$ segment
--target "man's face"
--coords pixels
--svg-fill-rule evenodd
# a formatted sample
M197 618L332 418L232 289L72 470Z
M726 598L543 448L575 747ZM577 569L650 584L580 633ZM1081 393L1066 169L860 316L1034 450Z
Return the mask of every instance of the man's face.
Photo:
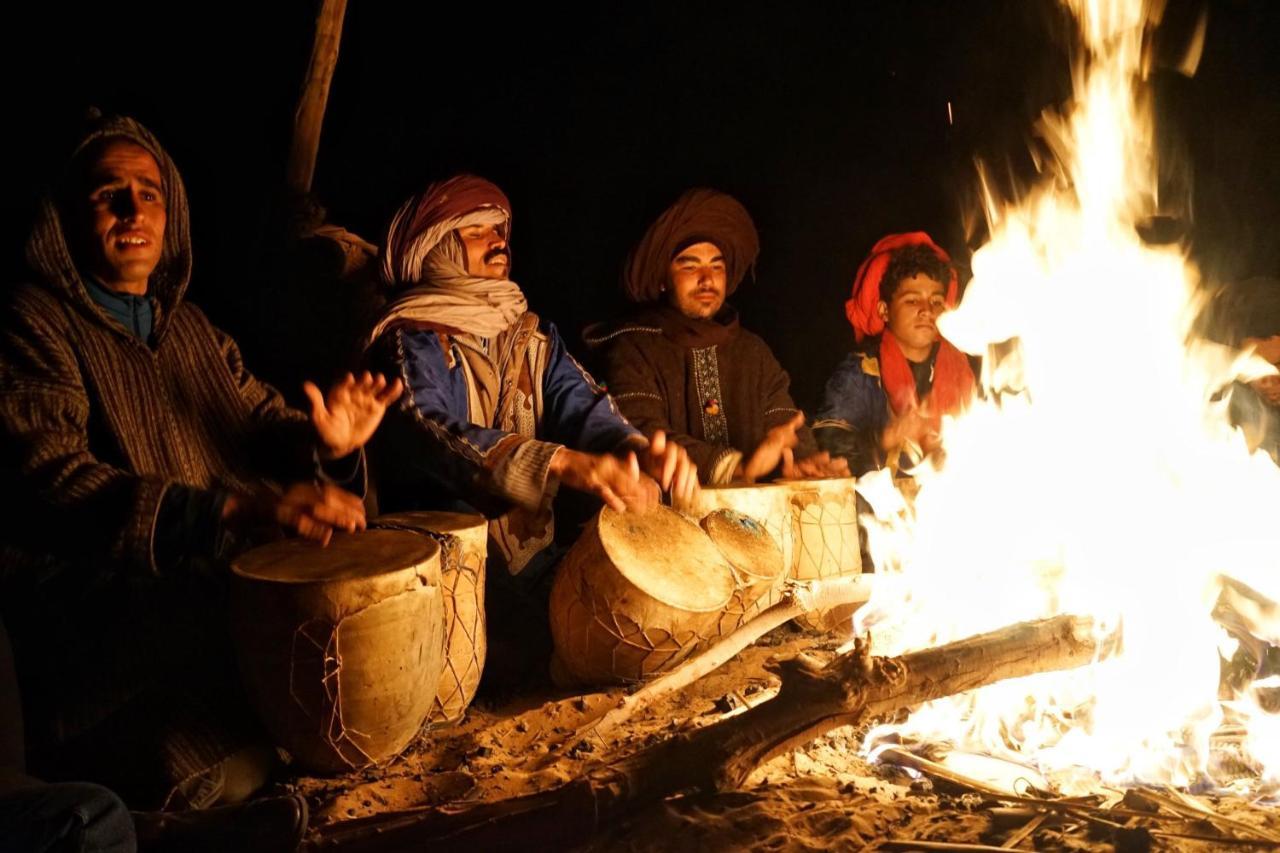
M879 302L879 308L881 316L909 359L916 361L923 361L939 337L936 319L946 309L944 284L920 273L909 278L901 280L889 303Z
M510 276L510 258L507 246L507 227L505 223L497 225L472 225L459 229L458 233L464 245L467 271L472 276L495 279L504 279Z
M141 295L146 292L148 279L160 260L166 223L166 207L159 167L153 157L141 147L126 140L106 143L89 165L76 204L77 245L90 272L109 289Z
M722 254L718 247L708 241L691 245L681 250L669 265L668 301L672 306L691 319L708 319L716 315L724 303L726 295L726 265Z

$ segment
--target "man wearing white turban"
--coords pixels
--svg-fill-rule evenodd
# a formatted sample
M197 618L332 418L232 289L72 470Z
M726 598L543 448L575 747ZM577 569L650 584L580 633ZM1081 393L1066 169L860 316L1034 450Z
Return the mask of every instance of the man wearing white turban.
M595 495L617 510L642 510L656 503L659 485L683 499L697 489L697 473L685 452L659 432L647 438L621 415L612 400L568 352L556 328L530 312L521 288L510 279L510 203L496 185L464 174L432 186L407 201L393 218L383 249L382 274L393 295L368 337L375 361L401 375L408 390L399 413L392 415L375 451L381 504L384 510L470 507L491 517L490 535L506 568L515 575L553 540L551 501L559 484Z

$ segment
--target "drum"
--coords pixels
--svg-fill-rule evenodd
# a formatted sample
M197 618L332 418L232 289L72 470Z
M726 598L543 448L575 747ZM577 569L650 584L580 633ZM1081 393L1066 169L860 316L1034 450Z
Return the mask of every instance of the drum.
M782 552L775 540L758 521L735 510L723 509L709 513L699 524L730 565L734 573L735 590L717 626L717 635L729 633L756 615L766 606L772 592L776 591L786 576Z
M550 622L559 672L581 683L627 683L641 680L678 664L702 642L716 635L719 621L736 588L732 568L700 527L676 511L661 506L644 513L620 513L606 507L589 524L558 566L550 597Z
M854 477L815 480L791 481L783 484L788 491L791 516L793 552L790 575L798 580L823 579L844 575L857 574L862 572L857 500ZM813 614L798 621L818 630L829 630L842 626L855 608L850 605L829 613Z
M792 576L798 579L820 579L861 572L857 507L854 477L818 480L792 481L784 484L788 491L791 514L793 549Z
M232 563L231 610L233 635L249 698L270 732L304 767L317 772L343 772L385 762L399 754L419 732L433 705L443 663L444 614L439 546L429 538L404 531L374 530L355 534L335 533L327 548L298 538L274 543L250 551Z
M487 648L485 625L485 570L488 542L488 521L480 515L446 512L406 512L381 516L372 523L372 527L410 530L430 536L440 544L445 634L444 665L431 718L432 722L455 722L461 718L475 696L483 670Z
M735 511L756 521L773 537L783 555L784 575L789 572L793 561L793 524L789 490L786 484L703 486L691 505L684 510L693 517L700 519L717 510L725 509ZM778 584L768 590L760 603L761 609L776 602L782 578Z

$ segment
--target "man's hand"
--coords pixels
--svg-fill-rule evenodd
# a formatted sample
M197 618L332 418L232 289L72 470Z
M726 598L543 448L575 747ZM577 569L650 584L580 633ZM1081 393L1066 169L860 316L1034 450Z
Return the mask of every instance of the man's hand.
M775 469L784 459L784 451L790 451L798 442L796 431L804 425L804 413L797 413L793 418L783 424L768 430L764 438L747 459L740 463L734 475L734 479L741 479L751 483Z
M332 387L326 398L314 383L304 382L304 390L311 402L311 419L320 444L320 456L325 459L339 459L363 447L376 430L389 404L399 398L403 392L403 384L399 378L388 384L384 376L365 372L358 378L349 373Z
M1253 347L1257 355L1273 365L1280 365L1280 335L1273 335L1266 338L1245 338L1242 343L1244 348Z
M890 423L885 428L881 437L881 449L891 453L910 442L922 449L926 455L940 448L941 441L936 422L926 408L914 407L891 419Z
M849 477L850 473L847 461L843 458L832 458L828 452L823 451L796 461L790 448L783 452L782 476L786 479L817 479Z
M294 534L327 545L335 528L349 532L364 529L366 520L363 502L359 497L332 484L297 483L291 486L281 495L265 492L253 497L240 494L231 494L224 504L222 516L224 522L234 527L243 528L259 524L273 523Z
M669 441L664 431L658 430L651 436L647 449L639 456L641 470L656 481L662 490L671 493L673 503L677 506L689 506L699 490L697 469L684 447L673 441Z
M616 511L644 511L658 505L659 491L656 481L641 472L638 459L634 452L630 452L622 459L609 454L589 454L561 447L552 457L550 472L564 484L574 489L595 495Z

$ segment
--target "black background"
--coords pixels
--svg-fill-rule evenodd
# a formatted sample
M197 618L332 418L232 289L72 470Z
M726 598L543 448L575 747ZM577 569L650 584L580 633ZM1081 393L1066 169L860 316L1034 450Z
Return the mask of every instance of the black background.
M981 157L1009 189L1033 177L1028 148L1036 115L1069 94L1070 22L1061 9L1044 0L899 0L781 4L641 2L590 6L402 3L351 0L321 144L315 189L335 221L376 242L399 201L428 182L464 169L489 177L506 190L514 205L514 274L537 311L558 324L575 347L582 325L619 312L618 271L624 254L653 217L690 185L710 185L739 197L753 214L763 239L759 270L734 297L746 324L772 344L802 405L814 404L825 376L852 340L841 309L857 265L876 238L894 231L926 229L962 262L982 238L973 161ZM133 114L154 130L176 159L190 191L197 257L191 296L225 329L250 336L250 319L266 288L257 253L265 212L280 189L293 111L312 42L313 1L245 4L46 4L5 24L10 209L25 218L5 242L7 276L21 275L21 245L39 186L60 161L87 105ZM1280 272L1280 3L1263 0L1172 0L1160 38L1166 53L1175 53L1201 8L1209 8L1208 44L1194 79L1159 69L1154 75L1170 212L1183 216L1191 200L1191 252L1214 282Z

